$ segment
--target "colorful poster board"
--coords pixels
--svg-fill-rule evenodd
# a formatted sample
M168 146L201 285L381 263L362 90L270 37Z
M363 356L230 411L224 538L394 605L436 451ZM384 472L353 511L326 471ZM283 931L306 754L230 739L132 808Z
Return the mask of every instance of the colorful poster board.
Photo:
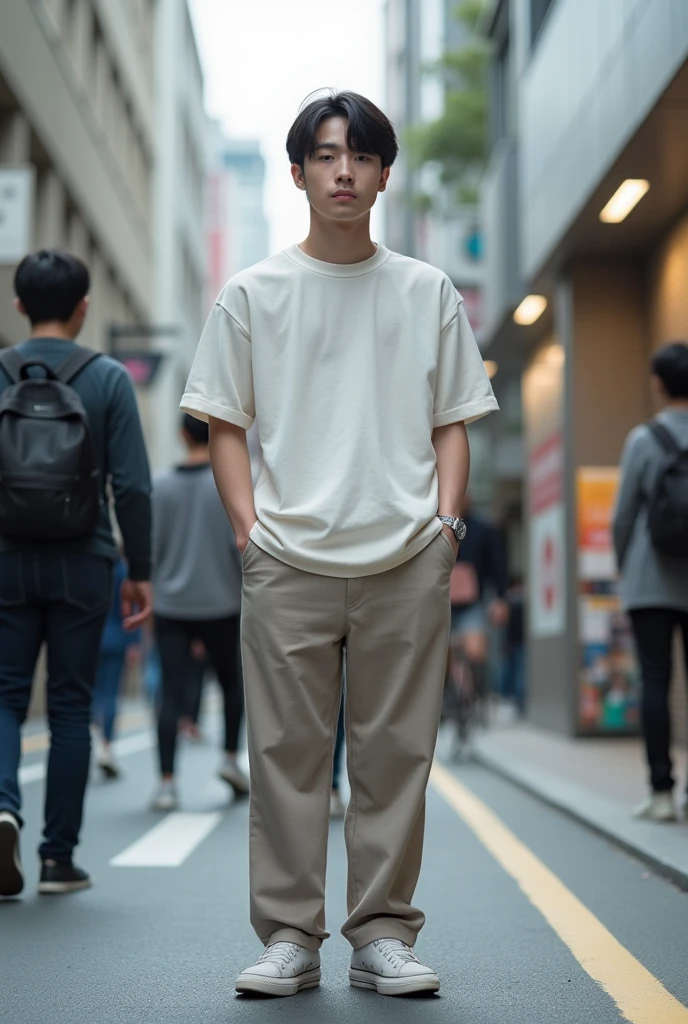
M627 616L621 610L618 595L616 567L612 539L612 518L618 480L618 470L614 467L584 467L577 471L577 504L579 591L579 635L581 654L579 685L579 728L586 733L635 732L639 726L639 678L630 626Z
M530 528L529 532L531 605L530 630L534 637L556 636L564 632L566 624L565 521L563 499L563 444L561 435L557 432L532 453L530 469Z

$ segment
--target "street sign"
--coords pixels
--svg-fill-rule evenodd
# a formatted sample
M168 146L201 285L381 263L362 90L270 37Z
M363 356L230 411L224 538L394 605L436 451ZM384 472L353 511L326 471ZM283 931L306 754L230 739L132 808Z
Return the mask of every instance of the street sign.
M34 171L32 167L0 167L0 264L15 264L23 258L31 248L32 235Z
M154 381L164 357L162 353L137 350L128 350L124 351L117 351L112 355L126 367L132 379L137 386L144 388L150 387Z

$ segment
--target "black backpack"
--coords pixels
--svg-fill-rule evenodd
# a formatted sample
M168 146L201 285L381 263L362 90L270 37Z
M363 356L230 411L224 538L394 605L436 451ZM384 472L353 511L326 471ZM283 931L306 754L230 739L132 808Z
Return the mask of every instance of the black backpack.
M654 490L650 497L648 512L648 524L652 543L661 554L676 558L688 558L688 449L683 449L670 431L662 424L655 420L647 425L662 448L665 456L663 464L659 471Z
M10 539L20 541L67 541L83 537L93 531L98 521L101 500L98 473L87 414L80 397L69 384L78 373L100 354L75 345L75 350L56 371L37 359L24 360L14 348L0 352L0 364L14 383L0 394L0 533ZM30 377L27 370L32 366L40 366L45 373L44 377Z

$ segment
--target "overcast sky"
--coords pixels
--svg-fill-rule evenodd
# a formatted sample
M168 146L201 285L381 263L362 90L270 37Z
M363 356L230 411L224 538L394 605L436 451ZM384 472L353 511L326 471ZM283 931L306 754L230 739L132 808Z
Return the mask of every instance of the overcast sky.
M306 237L308 220L306 200L291 181L285 147L287 131L307 93L328 86L358 91L383 105L384 60L382 22L384 0L194 0L190 0L206 79L206 103L209 114L220 119L227 133L237 137L259 139L267 162L266 209L271 229L271 252Z

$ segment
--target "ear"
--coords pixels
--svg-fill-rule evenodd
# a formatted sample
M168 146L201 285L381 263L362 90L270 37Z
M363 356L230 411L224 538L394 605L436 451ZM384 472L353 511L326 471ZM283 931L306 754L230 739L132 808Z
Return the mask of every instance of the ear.
M21 301L17 296L13 300L13 306L17 313L23 316L27 316L25 308Z
M86 295L77 306L76 312L81 318L85 318L88 312L90 304L90 296Z
M293 180L297 188L302 191L306 191L307 189L303 168L296 164L291 164L291 172Z
M386 190L391 168L387 167L383 169L379 184L378 186L378 190L380 193Z

